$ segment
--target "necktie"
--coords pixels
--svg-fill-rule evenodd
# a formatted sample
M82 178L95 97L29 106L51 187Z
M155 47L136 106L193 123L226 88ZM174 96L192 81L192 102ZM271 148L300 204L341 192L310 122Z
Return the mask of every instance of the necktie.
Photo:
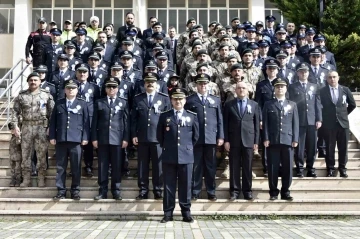
M336 104L338 100L337 97L335 90L337 89L333 88L332 87L333 98L334 99L332 99L334 104Z
M113 108L114 103L114 99L112 98L110 98L110 108Z
M160 77L161 75L162 77L163 72L164 71L160 70L158 72Z
M282 111L283 109L283 100L279 100L280 105L281 109Z
M180 111L176 111L176 120L179 124L180 118L180 114L181 112Z
M93 79L95 75L95 70L91 70L91 75Z
M281 69L282 74L282 78L285 78L285 70L283 69Z
M128 75L128 70L124 70L124 73L123 74L126 79Z
M318 72L318 70L319 69L315 68L314 69L315 76L317 76Z
M270 35L273 36L273 32L272 29L269 29Z
M309 48L312 49L313 47L313 45L309 45Z
M202 104L205 105L205 102L206 100L204 96L200 96L202 97Z
M67 105L68 111L70 109L71 105L71 101L68 101Z
M84 89L85 85L85 83L82 83L80 87L80 93L82 93Z
M245 110L245 101L243 100L241 100L239 101L240 105L240 112L241 116L244 114Z
M302 83L302 86L305 91L306 89L306 83Z
M62 79L64 74L64 72L62 71L60 71L59 76L60 79Z
M149 107L153 106L152 105L152 95L149 95L148 104Z
M56 45L53 45L53 50L56 50Z

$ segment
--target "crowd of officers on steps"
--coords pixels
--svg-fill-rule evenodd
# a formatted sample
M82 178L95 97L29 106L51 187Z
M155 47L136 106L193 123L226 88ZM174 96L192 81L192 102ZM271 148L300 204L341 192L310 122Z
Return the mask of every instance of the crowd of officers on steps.
M108 199L109 186L113 199L121 200L121 181L123 176L130 176L128 162L137 148L137 171L139 194L135 200L149 199L149 179L151 174L154 199L163 200L164 222L173 220L176 190L184 222L193 222L190 210L191 202L199 199L204 181L208 200L216 201L216 173L219 162L225 169L220 177L229 178L229 200L244 199L253 201L252 187L254 159L262 161L263 176L268 178L270 199L293 200L290 191L295 161L296 177L317 177L314 161L318 157L325 157L327 177L335 177L335 146L338 150L338 168L340 177L348 177L346 169L349 134L349 115L356 107L351 91L339 82L334 55L327 50L325 37L313 28L301 25L296 29L293 23L275 25L275 16L267 16L264 23L259 21L254 25L248 21L241 23L237 16L226 26L213 20L208 26L208 32L191 17L186 23L186 31L177 36L176 28L170 26L166 34L156 17L149 17L149 28L143 31L134 25L135 15L129 11L125 18L126 24L115 31L114 24L108 23L99 29L99 17L91 16L90 23L65 21L61 31L54 21L47 26L46 18L38 18L38 29L30 33L26 47L26 61L33 64L33 72L27 77L28 89L21 91L15 99L9 125L12 135L10 142L11 187L28 187L32 185L31 176L37 175L37 187L54 186L47 183L46 172L49 166L48 147L49 143L55 147L56 171L56 186L58 191L53 200L66 199L66 178L71 176L70 194L72 199L80 200L81 174L91 178L97 168L99 191L94 200ZM97 155L97 166L92 165ZM278 188L279 176L282 187ZM85 166L82 172L82 158ZM67 173L69 161L71 170Z

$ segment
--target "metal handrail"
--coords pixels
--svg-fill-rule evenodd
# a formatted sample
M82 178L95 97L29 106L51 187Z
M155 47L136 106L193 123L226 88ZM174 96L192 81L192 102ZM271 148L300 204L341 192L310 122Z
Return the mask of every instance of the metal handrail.
M7 82L7 86L5 90L0 94L0 99L5 98L6 96L7 100L3 102L2 107L5 107L4 108L0 114L0 118L6 113L7 113L6 122L2 125L0 127L0 132L6 126L10 120L10 106L12 102L13 102L15 97L14 96L12 100L11 97L11 91L14 90L12 86L20 80L21 81L19 85L15 90L22 90L23 87L22 82L24 74L24 73L30 65L25 63L25 67L23 62L27 63L24 59L20 59L5 75L0 81L0 84L4 82L10 74L11 75L18 67L20 63L21 65L21 70L17 77L11 79L11 83L9 84L10 78Z

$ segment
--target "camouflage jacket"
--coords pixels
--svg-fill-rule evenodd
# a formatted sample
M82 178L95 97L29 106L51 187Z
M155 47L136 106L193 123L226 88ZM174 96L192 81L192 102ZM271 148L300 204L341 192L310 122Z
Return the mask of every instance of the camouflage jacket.
M214 95L218 97L220 97L220 92L219 88L217 84L213 82L209 82L209 86L208 84L209 89L208 93ZM197 93L197 87L195 82L192 82L187 85L187 90L189 91L189 95L195 93Z
M249 87L249 92L255 92L256 90L256 84L261 81L265 79L263 74L260 68L259 68L254 65L250 65L252 66L248 68L243 65L243 72L244 70L243 78L244 76L243 81L247 83Z

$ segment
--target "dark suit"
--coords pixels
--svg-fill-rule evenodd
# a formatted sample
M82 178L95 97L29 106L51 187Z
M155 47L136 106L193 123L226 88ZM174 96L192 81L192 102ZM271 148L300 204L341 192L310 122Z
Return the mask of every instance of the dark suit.
M54 98L54 100L63 98L65 97L64 86L64 82L65 80L74 79L75 75L75 72L69 69L66 69L66 73L65 71L62 77L60 75L60 70L57 70L51 73L49 77L49 82L55 85L56 93L56 98Z
M298 142L299 138L299 121L297 107L296 103L285 99L283 103L283 108L280 104L277 99L274 99L266 102L262 111L263 117L262 116L263 126L263 142L270 141L268 149L268 170L269 174L268 178L270 191L269 190L270 196L278 196L279 192L277 188L280 163L282 166L282 170L281 174L282 180L281 196L286 196L290 194L289 187L291 186L293 165L293 153L292 142Z
M152 28L148 28L144 30L142 36L142 38L144 41L148 38L152 36L153 32Z
M126 70L124 68L123 73L124 71L123 75L123 79L131 82L135 84L136 84L137 81L142 80L142 74L140 70L136 69L133 67L130 68L132 69Z
M309 68L309 74L308 81L312 83L317 84L322 87L323 86L325 85L326 79L326 75L328 74L329 70L326 68L322 66L318 66L318 73L316 75L311 66Z
M298 50L299 54L305 61L309 63L309 54L308 54L310 49L309 45L305 45L301 47ZM314 43L312 43L312 44L314 48Z
M105 79L107 78L108 74L107 72L99 67L100 68L94 69L90 68L89 74L88 81L91 82L95 83L100 88L101 88ZM94 74L93 75L93 70L95 70Z
M297 64L304 62L304 59L302 57L294 55L292 58L291 55L287 64L287 66L293 70L295 70Z
M294 83L296 78L297 78L295 71L290 68L289 68L285 66L284 69L285 69L284 72L285 70L285 75L283 74L282 69L283 68L280 68L278 73L277 76L282 78L286 80L289 83L287 84L292 84Z
M86 42L81 46L78 45L76 41L72 42L74 43L76 47L76 51L79 55L83 62L88 62L88 57L92 51L92 43Z
M253 148L254 144L258 144L259 142L260 128L259 130L260 122L260 109L255 101L248 99L244 108L243 114L241 114L240 105L238 102L239 98L237 98L225 103L224 110L224 129L225 141L230 143L229 165L230 169L230 193L237 198L239 197L240 191L242 191L245 197L252 193L252 170ZM240 182L240 167L242 167L242 189Z
M339 154L339 170L346 170L348 144L349 136L349 124L348 115L356 108L356 104L352 94L350 90L346 87L338 84L338 99L335 105L333 102L332 97L329 86L326 86L320 89L320 96L323 108L322 107L323 124L322 126L325 130L325 138L327 154L325 158L328 171L333 171L335 164L335 147L337 143Z
M41 88L46 90L49 91L53 98L55 99L56 95L56 92L55 85L46 81L44 81L41 86Z
M177 180L178 182L178 194L182 215L184 217L190 217L191 197L191 179L194 160L194 156L193 149L199 137L199 126L197 118L194 113L184 110L183 109L182 118L178 121L175 116L174 110L170 110L161 114L157 128L157 139L162 149L161 159L163 164L163 171L166 172L163 176L164 182L164 193L163 208L165 216L172 217L175 206L175 199Z
M194 148L194 162L192 180L192 195L198 197L201 191L202 187L203 175L205 180L205 184L208 195L215 195L215 183L216 167L217 167L215 154L217 141L219 139L224 139L223 122L221 107L221 102L218 97L211 95L206 95L204 104L197 93L187 97L187 101L184 108L197 114L197 118L199 123L199 138Z
M138 186L140 190L139 194L148 195L149 187L149 163L152 162L152 174L153 192L161 194L163 185L162 174L162 163L160 159L161 153L161 148L157 140L156 135L157 125L161 112L168 111L171 107L168 95L156 92L152 98L152 102L149 106L148 97L146 93L141 93L134 98L134 100L131 115L131 138L138 137Z
M302 173L304 169L304 165L305 151L306 149L306 166L307 170L314 170L313 166L316 158L316 145L317 135L316 122L322 122L321 102L318 90L319 88L316 84L308 83L306 84L306 88L303 87L301 82L297 82L289 86L289 90L290 100L295 102L297 106L299 118L299 143L297 148L296 153L295 161L298 173Z
M108 187L109 165L110 163L112 168L111 173L111 189L113 196L120 195L121 173L122 156L121 151L123 141L129 142L130 135L129 128L129 112L127 100L123 98L117 97L114 102L112 108L109 104L107 96L96 101L94 105L94 113L91 131L91 137L92 141L98 141L98 174L99 194L105 198L107 197Z
M125 32L129 27L126 25L119 27L117 31L116 39L120 44L125 37L126 37ZM141 28L136 27L137 31L137 38L143 39L142 38L142 33L140 29Z
M144 81L145 80L139 80L135 82L134 90L134 94L136 95L145 92ZM164 81L158 80L160 81L157 81L158 88L155 90L158 92L165 93L163 94L168 94L168 90L166 82Z
M67 100L63 98L57 101L55 105L50 119L49 136L49 140L56 139L56 161L57 167L56 182L56 186L60 194L65 195L66 193L66 187L65 183L66 179L66 173L68 158L69 156L72 174L71 195L78 194L80 190L81 166L81 141L89 141L90 132L88 110L85 101L75 98L68 110Z
M326 56L326 62L334 66L336 71L336 63L334 55L332 52L327 51L325 54Z
M106 46L104 54L102 57L103 60L110 63L112 60L115 53L116 46L114 46L108 43L106 43Z
M77 57L73 57L73 58L69 60L69 68L73 71L75 71L75 66L80 63L83 63L82 59Z
M99 88L95 83L89 82L85 82L84 84L84 88L85 89L81 90L81 82L79 88L77 97L81 98L81 99L85 100L86 103L88 108L89 113L89 117L90 127L91 128L94 111L94 102L98 99L100 98L100 93ZM93 151L94 150L93 146L91 142L91 138L89 135L89 139L90 143L84 146L83 147L83 158L85 165L86 168L90 168L92 171L93 164L93 160L94 156Z
M48 44L44 50L44 60L46 64L48 70L48 74L54 71L58 68L57 60L59 55L64 53L64 46L61 44L56 45L55 49L54 49L52 44L49 45Z

